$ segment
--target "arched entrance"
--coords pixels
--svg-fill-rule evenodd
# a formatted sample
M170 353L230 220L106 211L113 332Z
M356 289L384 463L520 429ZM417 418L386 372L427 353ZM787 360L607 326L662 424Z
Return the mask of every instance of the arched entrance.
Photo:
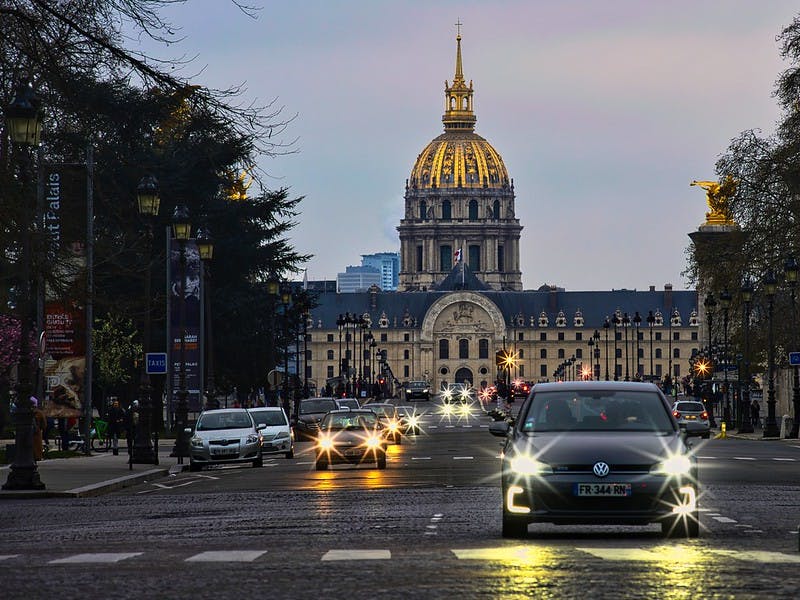
M455 374L454 381L455 384L460 384L469 383L470 387L474 386L473 385L473 373L469 368L463 367L457 370Z

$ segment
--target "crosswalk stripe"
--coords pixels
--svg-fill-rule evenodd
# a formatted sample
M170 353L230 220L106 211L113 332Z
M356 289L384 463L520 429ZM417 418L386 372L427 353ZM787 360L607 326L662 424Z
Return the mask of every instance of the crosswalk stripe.
M358 560L383 560L392 558L390 550L352 550L330 550L322 557L321 561L335 561Z
M776 457L772 459L776 461L781 461L796 462L797 459L793 458L784 458Z
M621 561L663 561L665 556L661 553L637 548L586 548L580 547L575 549L604 560Z
M785 554L780 552L766 551L724 550L712 550L716 554L720 554L742 561L746 561L768 563L800 563L800 555Z
M737 521L728 517L722 516L713 516L712 518L721 523L737 523Z
M48 564L68 564L91 563L114 563L141 555L141 552L134 552L130 553L86 553L78 554L50 561Z
M184 562L252 562L267 552L265 551L241 550L231 550L227 551L206 551L187 558Z
M500 561L515 564L528 564L541 562L545 556L552 561L553 553L551 550L534 546L504 546L502 547L474 548L464 549L451 549L451 552L460 560Z
M15 558L19 556L18 554L12 554L8 555L0 555L0 561L5 560L11 559Z

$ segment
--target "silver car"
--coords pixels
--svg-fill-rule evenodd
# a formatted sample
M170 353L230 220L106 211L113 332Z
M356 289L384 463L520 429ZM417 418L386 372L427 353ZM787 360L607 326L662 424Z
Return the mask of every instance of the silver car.
M676 419L686 430L688 434L702 437L706 439L710 438L710 420L705 405L699 401L678 401L673 404L672 409L672 414Z
M285 457L290 459L294 457L294 436L284 410L280 407L259 407L248 409L257 426L261 425L265 427L261 430L262 440L262 454L284 453Z
M190 443L190 471L199 471L204 465L223 464L232 464L250 462L254 468L263 466L261 430L266 426L256 424L248 411L242 408L206 410L198 418Z

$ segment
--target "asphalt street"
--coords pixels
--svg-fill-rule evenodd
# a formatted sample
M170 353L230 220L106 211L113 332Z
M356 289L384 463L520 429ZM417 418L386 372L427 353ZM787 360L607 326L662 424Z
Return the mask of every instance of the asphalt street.
M798 530L800 523L800 442L738 439L695 441L701 469L701 538L689 540L664 540L659 527L573 526L531 525L526 540L505 540L500 537L499 439L487 434L489 419L477 411L470 417L444 418L432 411L425 417L424 433L390 448L387 470L345 465L321 472L315 471L309 443L300 444L295 459L267 458L264 468L228 467L173 474L94 497L70 499L4 500L0 506L0 574L5 598L112 596L126 598L240 597L251 594L282 598L529 598L618 597L645 598L794 598L800 596Z

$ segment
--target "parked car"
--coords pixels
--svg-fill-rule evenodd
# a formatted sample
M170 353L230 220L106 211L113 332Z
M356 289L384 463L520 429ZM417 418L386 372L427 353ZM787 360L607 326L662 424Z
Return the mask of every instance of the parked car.
M706 439L710 438L710 423L709 416L703 403L699 401L676 401L672 407L672 414L677 420L686 430L688 435L693 435L700 436Z
M315 465L317 470L327 470L329 465L345 463L350 464L375 463L378 469L386 469L386 452L387 442L383 428L376 414L368 409L340 409L328 412L322 420L317 440Z
M559 524L615 524L642 525L657 522L667 536L697 537L699 533L697 462L686 443L685 437L672 414L668 400L657 386L651 383L576 381L536 384L513 423L505 420L489 424L491 434L506 438L501 465L502 511L502 533L504 537L523 537L530 522L549 522Z
M395 405L388 403L368 403L363 407L375 412L386 431L386 437L393 443L398 445L402 444L402 433L399 415Z
M298 419L293 423L296 440L315 440L319 428L319 424L323 417L330 411L338 408L335 398L325 397L301 399L298 408Z
M404 387L406 401L415 399L428 400L430 399L430 387L428 381L409 381Z
M345 408L356 409L361 408L361 404L357 398L337 398L336 401L338 408Z
M294 457L294 434L284 411L282 407L259 407L248 409L257 426L263 424L265 429L261 430L262 440L262 454L284 453L285 457L290 459Z
M264 464L261 446L263 425L257 425L248 411L242 408L234 409L219 409L203 411L198 418L190 442L190 471L198 471L205 465L222 464L231 464L249 462L255 467L260 467ZM191 433L191 429L186 430Z

